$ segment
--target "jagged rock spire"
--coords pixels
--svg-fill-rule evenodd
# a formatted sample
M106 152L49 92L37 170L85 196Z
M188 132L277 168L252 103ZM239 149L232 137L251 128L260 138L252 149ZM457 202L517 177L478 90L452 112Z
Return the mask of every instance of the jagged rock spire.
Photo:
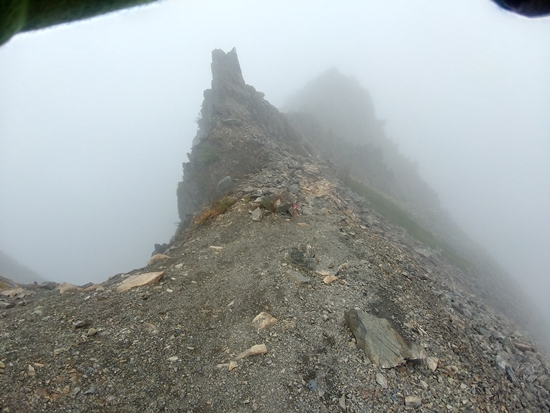
M239 84L244 87L245 83L243 77L236 50L236 48L234 48L227 53L220 49L216 49L212 51L212 59L211 68L213 81L212 79L213 84L220 81Z

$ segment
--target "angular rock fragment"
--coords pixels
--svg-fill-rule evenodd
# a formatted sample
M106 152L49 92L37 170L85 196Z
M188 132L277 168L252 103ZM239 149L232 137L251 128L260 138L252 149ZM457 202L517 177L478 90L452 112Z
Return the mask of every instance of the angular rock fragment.
M416 360L425 358L423 350L414 345L407 345L400 335L394 330L386 319L381 319L363 311L354 309L345 312L346 325L350 328L356 338L358 346L363 350L372 363L380 366L383 368L391 368L402 364L407 360Z
M376 381L383 389L387 389L388 386L386 378L381 373L377 373L376 376Z
M307 270L315 271L315 260L310 254L311 249L309 249L302 247L301 248L291 247L285 254L285 259L290 262Z
M156 254L152 256L147 263L148 266L152 265L154 262L164 260L172 258L168 256L163 254Z
M20 295L23 293L23 289L21 287L17 287L12 289L2 291L0 294L4 296L10 297L12 298Z
M523 352L530 351L534 351L534 347L526 343L518 342L513 342L514 346L519 350Z
M259 207L255 209L255 210L251 212L253 221L258 222L262 220L263 218L263 212Z
M258 344L260 345L255 345L253 346L249 349L239 354L236 358L238 360L249 357L250 356L256 355L263 354L267 353L267 348L265 344Z
M54 290L58 285L57 283L49 281L45 281L38 285L39 290L40 289L47 290Z
M420 407L422 404L422 400L420 397L416 396L406 396L405 399L405 406L408 407Z
M270 315L271 314L264 312L260 312L253 320L253 324L257 326L260 329L264 329L271 326L275 324L278 320Z
M60 294L64 294L65 292L75 290L79 290L80 288L75 285L69 283L63 282L65 283L60 284L58 288L59 288Z
M427 357L426 359L426 363L431 372L435 372L435 371L437 368L439 359L437 358L431 357Z
M87 292L94 291L101 287L101 285L99 284L93 284L83 289L84 292Z
M120 292L126 291L135 287L146 285L154 284L158 283L164 275L165 271L159 272L153 272L142 274L134 275L127 278L118 286L116 290Z
M329 275L323 278L323 282L326 284L329 284L337 280L338 278L338 277L333 275Z

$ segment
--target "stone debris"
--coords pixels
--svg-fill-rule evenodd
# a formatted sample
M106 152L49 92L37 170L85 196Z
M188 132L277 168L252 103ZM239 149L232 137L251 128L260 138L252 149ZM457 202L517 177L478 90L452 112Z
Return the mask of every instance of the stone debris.
M275 324L278 320L270 315L269 313L265 312L261 312L253 319L253 323L256 327L260 329L264 329L269 327Z
M58 286L58 287L60 294L63 294L68 291L80 290L80 288L75 285L65 282L64 282Z
M406 396L405 399L405 406L408 407L414 408L416 407L420 407L422 404L422 398L417 396Z
M166 260L171 258L171 257L164 254L156 254L152 256L147 263L148 266L150 266L156 262Z
M89 292L99 290L97 289L101 290L104 288L99 284L93 284L83 289L84 292Z
M4 290L0 292L0 296L1 295L12 298L16 297L21 296L24 292L23 288L19 287L16 287L16 288Z
M389 322L362 311L353 309L345 312L345 320L347 325L353 333L357 341L358 346L363 350L372 363L386 369L398 366L402 364L407 360L416 360L425 358L422 351L415 346L408 346L403 339L391 326Z
M323 282L326 284L329 284L339 279L338 278L338 277L334 275L329 275L323 278Z
M258 206L256 209L251 212L253 221L258 222L262 220L264 215L263 216L263 212Z
M376 381L383 389L387 389L388 388L388 384L386 379L383 374L379 373L377 373L376 376Z
M156 284L161 280L165 272L161 271L162 272L153 272L141 274L134 275L127 278L115 289L119 292L123 292L139 286Z
M114 292L138 275L115 274L96 288L62 295L40 286L23 286L22 296L0 296L0 410L25 413L39 411L218 411L383 413L388 411L465 412L550 412L550 360L542 345L527 332L532 314L518 303L504 276L480 252L456 251L471 263L466 272L439 250L428 247L386 219L338 177L344 140L334 147L333 161L321 159L322 148L313 141L306 142L288 119L299 114L283 116L252 87L245 85L235 53L214 52L212 70L215 79L205 95L197 138L184 169L184 180L178 187L178 211L182 221L171 243L155 246L155 252L173 257L160 263L168 276L162 284L138 289L122 295ZM236 202L222 217L197 226L192 215L218 198L217 185L230 175ZM279 321L265 330L251 322L260 311L278 315ZM421 211L408 211L433 229L439 224ZM266 343L243 353L238 365L233 349L247 349L251 343ZM252 223L249 211L258 208L264 216L261 224ZM338 272L339 281L328 286L319 281ZM370 148L355 145L351 154L361 151L383 158ZM352 165L351 178L364 166ZM29 365L36 369L34 378L28 377ZM314 119L301 125L316 127Z
M427 365L431 372L435 372L438 366L438 362L439 362L438 358L432 357L426 357L425 361Z
M306 270L314 271L316 265L315 260L312 255L312 251L310 246L299 245L298 247L291 247L285 254L285 259L289 262L302 268Z
M250 348L247 350L239 354L236 358L236 360L240 360L248 357L256 355L265 354L267 353L267 348L265 344L258 344L260 345L255 345Z

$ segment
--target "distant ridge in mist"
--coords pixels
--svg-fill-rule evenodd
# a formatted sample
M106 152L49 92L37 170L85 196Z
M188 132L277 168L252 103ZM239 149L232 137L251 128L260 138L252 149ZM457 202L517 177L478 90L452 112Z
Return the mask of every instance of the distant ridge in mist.
M27 267L23 265L6 253L0 250L0 276L11 280L19 284L31 284L35 281L39 283L46 281L46 279Z

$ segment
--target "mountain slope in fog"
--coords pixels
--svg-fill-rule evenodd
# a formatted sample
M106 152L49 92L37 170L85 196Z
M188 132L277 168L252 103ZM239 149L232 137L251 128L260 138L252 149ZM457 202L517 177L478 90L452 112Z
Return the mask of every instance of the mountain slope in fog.
M16 283L23 284L31 284L36 281L36 282L40 283L46 280L35 272L23 265L6 253L0 250L0 276L11 280Z
M396 144L386 136L384 129L385 122L376 118L375 109L370 94L355 78L346 76L333 68L318 76L288 99L285 106L288 118L292 124L310 144L319 150L323 157L332 161L336 164L340 176L354 191L368 199L372 207L390 222L407 230L410 235L431 249L432 253L442 255L461 270L463 285L470 291L483 296L493 305L519 321L532 323L534 330L541 332L545 330L534 326L548 324L528 303L529 299L523 294L518 284L482 247L471 240L440 205L437 194L421 177L416 164L400 153Z
M427 411L522 411L541 412L550 410L550 359L525 330L469 286L479 282L477 272L465 272L443 253L412 236L412 227L401 207L356 179L340 180L335 162L325 159L313 140L307 139L262 94L244 83L235 49L228 53L213 51L212 88L205 92L199 136L184 168L183 180L178 186L178 203L182 222L170 246L150 260L147 266L85 288L63 285L58 290L14 291L0 298L0 406L9 411L168 412L403 412L418 408ZM380 362L379 349L391 354L392 363ZM499 290L491 290L492 297L508 300ZM415 235L424 234L419 223ZM362 314L360 327L354 315ZM398 218L404 227L389 221Z

